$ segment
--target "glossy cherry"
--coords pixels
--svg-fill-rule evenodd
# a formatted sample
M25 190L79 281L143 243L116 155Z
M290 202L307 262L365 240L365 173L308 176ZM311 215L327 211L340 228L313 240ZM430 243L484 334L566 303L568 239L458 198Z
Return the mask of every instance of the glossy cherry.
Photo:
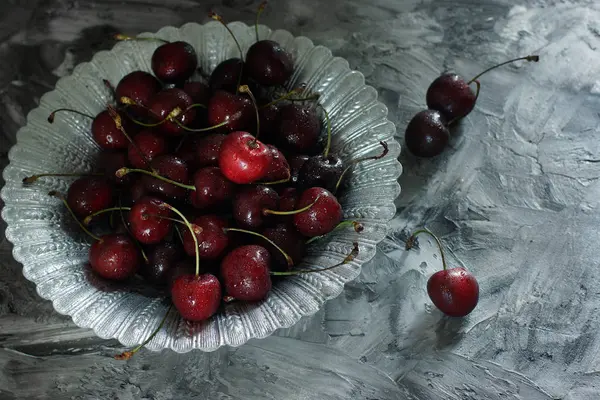
M277 143L280 148L297 153L303 153L314 152L321 132L321 122L314 106L293 103L283 105L280 111L277 133Z
M191 96L181 89L175 88L171 88L162 90L152 97L149 108L152 114L156 117L157 121L162 121L171 115L173 111L177 108L181 110L180 114L173 117L173 120L168 120L158 126L158 129L165 134L175 136L180 135L185 131L180 125L189 126L196 116L196 109L187 109L194 104Z
M227 247L229 243L229 237L224 229L227 228L227 223L223 218L216 215L204 215L195 218L189 222L192 223L195 235L197 239L199 256L200 260L214 260L220 258ZM182 235L185 252L190 256L195 256L195 243L192 238L192 234L189 230L185 230Z
M222 293L221 285L218 279L212 274L203 274L197 275L187 274L182 275L175 279L171 287L171 297L174 305L182 317L187 320L196 322L206 320L216 313L221 303Z
M191 170L195 170L199 168L210 166L218 166L218 158L222 142L227 137L225 134L210 133L196 135L186 140L189 140L176 152L177 156L183 159Z
M283 85L291 76L293 72L293 60L291 54L284 49L279 43L271 40L262 40L253 44L249 49L246 55L245 65L248 76L260 84L267 86Z
M272 152L267 146L258 140L248 132L236 131L228 135L226 139L222 142L219 157L219 166L224 176L233 182L239 184L248 184L262 179L267 173L271 165L272 159Z
M117 101L120 102L123 97L131 99L137 104L144 107L149 107L151 98L161 89L161 83L152 74L142 71L133 71L121 79L116 88L116 92ZM133 111L138 115L147 115L147 111L141 107L131 106L127 109Z
M136 274L139 267L141 258L137 246L129 236L121 234L108 234L103 236L92 244L89 251L89 260L92 270L100 276L106 279L121 281L129 278Z
M261 233L266 237L272 241L291 257L295 265L300 263L306 252L305 238L297 231L293 225L286 223L279 223L274 226L264 228ZM263 239L258 239L260 245L265 247L270 253L272 257L274 269L281 270L290 270L290 267L282 253L268 242Z
M143 130L133 138L135 145L130 144L128 148L128 159L132 167L137 168L148 168L146 161L151 162L156 157L163 154L166 154L168 150L168 146L164 137L156 132L151 130Z
M320 155L313 156L304 162L298 174L297 183L299 190L305 190L312 187L321 187L326 189L332 193L336 191L337 182L341 177L344 170L344 166L340 157L334 154Z
M227 254L221 263L221 272L224 288L226 295L238 300L253 302L261 300L265 298L271 289L272 284L270 274L271 257L269 251L262 246L254 245L246 245L237 248Z
M272 154L272 160L270 165L266 174L262 180L266 182L272 183L279 182L283 183L289 181L291 177L291 171L290 166L287 160L281 151L272 145L266 145L270 150Z
M209 86L212 92L215 93L222 90L235 94L240 83L243 84L247 83L247 77L244 68L244 62L239 58L230 58L219 63L210 76L209 81ZM242 75L240 79L240 74Z
M208 122L210 126L214 126L226 122L228 123L219 129L226 132L239 131L248 131L253 129L256 124L256 120L255 113L251 99L247 96L232 93L222 90L218 90L211 98L208 104Z
M294 224L297 230L306 237L311 237L320 236L328 233L334 229L337 224L339 224L343 217L342 208L336 197L330 192L323 188L316 187L305 190L301 195L297 207L301 208L308 206L312 203L316 203L311 208L301 213L294 215Z
M169 282L169 278L172 271L175 266L185 255L180 245L172 242L164 241L155 246L149 251L147 252L148 262L143 264L140 270L140 273L145 279L154 284L161 285L167 285Z
M263 140L268 143L275 143L278 131L279 116L281 107L281 103L274 103L263 106L259 110L259 114L261 131L260 133Z
M131 209L128 215L128 221L130 226L130 230L134 238L143 244L157 244L163 240L168 234L172 226L172 222L168 219L171 215L171 211L163 206L164 202L157 198L148 196L137 201Z
M200 209L204 209L218 206L229 205L234 196L236 185L226 178L218 167L206 167L198 170L193 177L193 182L196 190L190 192L190 201L193 206Z
M183 41L176 41L163 44L156 49L153 54L151 60L151 64L152 70L157 78L163 82L174 83L181 83L185 81L193 75L198 65L197 55L191 44Z
M183 160L173 155L167 154L156 157L150 163L152 169L158 174L174 181L185 184L189 184L189 174L187 166ZM183 188L145 174L142 178L148 192L156 194L169 199L178 199L182 198L186 195L187 191Z
M75 214L79 217L84 217L111 206L113 202L114 194L113 188L107 179L99 177L83 177L74 181L70 186L66 198L69 205Z
M263 226L268 221L274 218L264 212L266 210L278 210L279 196L277 192L269 186L259 185L253 185L241 189L234 198L232 209L233 217L239 226L246 229L255 230Z
M112 117L108 111L104 110L97 115L93 120L91 129L92 135L95 141L102 149L109 150L115 150L126 149L130 142L122 132L116 125ZM134 124L122 113L120 113L123 127L127 134L132 137L137 130Z
M414 155L418 157L429 158L441 154L448 144L450 137L450 133L447 127L447 121L437 110L423 110L414 116L407 126L405 133L405 143L408 150Z
M441 255L443 270L437 272L428 279L427 286L427 291L430 298L436 307L445 314L452 317L462 317L471 313L478 303L479 297L479 286L475 277L463 267L459 267L448 269L447 266L442 245L438 237L425 228L414 232L406 243L406 250L411 249L414 245L417 235L424 233L429 235L435 239Z
M427 90L426 99L428 108L439 111L445 118L449 122L465 117L472 111L476 103L480 89L480 85L478 78L490 71L504 65L521 60L539 62L539 56L534 55L514 59L504 62L487 69L468 81L461 77L455 73L445 73L434 80ZM474 93L470 86L474 82L477 87Z

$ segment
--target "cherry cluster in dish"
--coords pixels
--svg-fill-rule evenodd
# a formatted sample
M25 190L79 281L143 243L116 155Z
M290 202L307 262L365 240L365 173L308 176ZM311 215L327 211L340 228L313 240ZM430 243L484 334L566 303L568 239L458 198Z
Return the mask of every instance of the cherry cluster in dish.
M353 249L341 263L316 269L300 270L293 268L304 259L308 244L344 226L354 227L350 232L359 232L364 228L357 221L343 221L343 209L337 197L344 186L344 178L355 163L385 157L388 146L382 141L382 154L345 162L331 150L331 122L317 95L287 88L294 72L294 57L276 41L259 39L257 33L257 41L243 55L223 61L207 77L198 72L198 57L193 47L185 41L166 42L159 39L120 38L124 40L157 40L161 42L151 58L152 73L134 70L115 84L105 81L115 97L100 114L91 117L91 135L101 150L94 172L81 174L75 171L41 174L23 179L29 185L44 176L77 176L65 195L55 192L49 193L62 200L80 225L94 240L89 252L90 268L102 278L123 282L137 276L168 290L174 306L186 320L205 321L217 312L223 301L261 301L272 289L272 277L323 271L349 262L357 255L358 245L353 239ZM85 114L75 110L60 109L50 115L49 123L59 117L58 112ZM218 15L212 14L213 19L223 22Z

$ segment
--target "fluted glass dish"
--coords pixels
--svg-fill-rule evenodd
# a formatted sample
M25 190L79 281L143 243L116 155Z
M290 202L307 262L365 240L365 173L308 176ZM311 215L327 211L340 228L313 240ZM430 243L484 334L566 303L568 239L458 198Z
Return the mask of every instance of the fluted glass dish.
M35 284L39 295L51 301L57 312L71 317L78 326L92 329L101 338L114 338L129 347L141 343L157 328L168 308L169 301L139 284L129 285L112 283L97 278L86 265L90 239L76 228L60 201L47 195L52 189L66 194L71 178L45 178L32 185L22 184L23 177L42 172L83 172L92 170L99 149L90 135L91 120L74 114L61 113L51 125L46 119L53 110L66 106L95 116L113 99L102 79L107 79L115 85L126 74L135 70L151 71L150 63L152 52L161 44L156 41L128 41L117 43L112 50L97 53L90 62L79 64L70 75L59 80L54 90L42 96L38 107L29 113L26 125L17 133L17 142L9 154L10 163L3 172L5 183L1 196L5 204L1 215L7 223L6 237L14 246L13 255L23 266L23 275ZM359 235L350 228L336 231L327 238L313 243L299 268L313 268L333 265L343 260L352 248L352 241L358 239L359 255L350 263L328 271L288 277L277 282L265 300L256 304L228 303L213 318L202 323L191 323L184 320L175 312L170 312L163 329L145 346L151 350L171 349L177 352L187 352L194 349L211 352L224 345L239 346L253 338L264 338L280 328L289 327L320 309L326 301L340 295L346 283L359 276L362 264L373 258L377 245L386 235L388 223L396 211L394 201L401 192L397 180L403 170L397 159L401 147L394 138L396 126L388 120L386 107L378 101L376 89L365 85L363 74L350 69L347 60L333 56L327 48L315 45L307 37L294 37L289 32L260 26L260 37L277 41L293 55L296 70L287 86L293 88L304 82L307 92L319 92L321 103L330 115L333 129L332 150L347 161L381 152L380 141L386 141L390 151L386 158L357 165L347 179L339 200L344 210L344 218L361 221L366 229ZM154 34L147 33L140 36L161 38L170 41L183 40L192 44L197 51L200 68L209 74L222 60L240 55L226 29L216 21L203 24L189 23L180 28L166 27ZM245 52L255 40L254 28L238 22L229 24Z

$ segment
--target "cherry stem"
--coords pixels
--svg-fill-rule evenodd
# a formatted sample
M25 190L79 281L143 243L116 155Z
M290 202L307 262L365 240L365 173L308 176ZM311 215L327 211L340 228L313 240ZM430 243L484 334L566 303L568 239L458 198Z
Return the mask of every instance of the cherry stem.
M287 173L287 177L283 179L275 181L267 182L261 182L257 184L266 185L274 185L289 182L289 181L291 178L291 173L288 169Z
M122 199L122 191L119 195L118 201L119 209L119 213L121 221L125 229L129 234L132 239L135 243L139 250L144 260L145 264L149 264L149 260L145 252L143 247L139 242L132 234L130 229L125 219L124 212L123 214Z
M228 26L224 21L221 16L216 13L211 11L209 14L209 17L216 21L220 22L227 30L233 39L239 51L240 55L240 59L243 61L244 59L243 52L240 44L234 34Z
M266 7L267 3L267 1L263 1L259 6L257 11L255 23L255 27L256 39L257 43L260 39L259 38L259 33L258 29L259 19L261 15Z
M379 141L380 144L384 149L380 155L360 158L352 161L350 163L343 171L341 175L336 184L334 194L338 189L345 175L349 170L353 166L358 163L365 161L372 160L376 160L380 159L384 157L388 154L389 150L387 143L384 141Z
M329 114L323 105L319 104L320 107L323 111L325 116L327 127L327 140L325 148L323 154L324 157L327 157L329 153L331 146L332 131L331 126Z
M113 357L117 360L128 360L136 353L140 350L152 340L158 333L163 327L172 308L173 304L171 303L158 327L153 332L143 343L137 346L133 349L131 351L127 351Z
M187 227L191 234L195 245L195 275L199 277L199 245L195 230L191 223L187 219L179 210L172 206L167 203L163 203L162 206L167 208L176 213L183 221Z
M112 105L108 104L107 109L109 114L113 120L116 126L126 138L134 148L140 156L148 168L151 168L150 160L147 157L127 133L124 128L122 124L122 120L121 116L117 111Z
M259 233L247 230L236 228L223 228L223 231L226 232L232 231L250 234L261 238L265 240L277 249L284 257L289 267L293 267L294 263L291 257L280 247L271 240L263 235Z
M360 223L356 221L348 220L340 222L340 223L330 232L326 234L318 236L313 237L309 239L304 243L307 244L307 245L315 241L327 236L333 232L345 227L348 226L352 225L355 231L355 232L359 233L363 231L364 230L364 226Z
M231 121L227 120L223 122L213 126L205 128L200 128L196 129L187 127L175 119L174 121L178 126L186 131L191 132L204 132L216 129L226 125Z
M240 92L248 94L254 106L256 118L256 128L255 143L258 138L260 131L260 122L259 111L257 103L255 98L250 89L247 85L242 85L237 88Z
M178 223L182 225L186 225L184 221L175 218L163 216L156 214L142 214L142 218L144 219L148 219L150 217L167 220Z
M261 106L258 108L262 109L266 108L272 105L285 100L292 101L303 101L318 100L320 96L318 93L313 94L309 96L301 98L292 98L293 95L299 93L304 89L300 88L297 88L272 101L271 102Z
M301 270L278 272L270 272L271 275L278 276L290 276L297 275L305 273L311 273L327 271L349 263L355 259L359 252L358 242L353 242L353 248L349 254L345 257L343 261L335 265L329 267L317 269L307 270Z
M469 85L475 81L483 75L492 70L510 63L523 60L530 62L538 62L539 60L539 56L537 55L527 55L529 56L521 57L509 60L491 67L485 70L477 75L468 82Z
M48 195L56 198L62 201L73 218L78 224L82 230L92 238L97 241L103 240L99 237L90 232L81 222L77 217L69 205L65 198L61 194L56 191L49 191Z
M414 246L416 238L419 234L424 233L432 237L436 242L441 255L441 258L444 271L447 270L447 266L443 249L441 242L437 236L427 229L423 228L418 230L414 232L406 242L405 248L408 250L412 249Z
M89 114L72 109L66 108L62 108L55 110L48 116L47 120L49 123L53 123L55 119L55 115L60 112L69 112L73 113L89 118L93 120L96 117L94 117Z
M112 208L108 208L100 210L91 214L84 218L82 223L87 226L88 225L89 225L93 218L99 215L103 214L107 212L118 211L129 211L132 209L129 207L110 207Z
M312 203L306 206L296 210L288 211L278 211L266 209L263 210L263 214L266 215L274 215L285 216L298 214L306 211L313 207L318 201L320 198L320 194Z
M115 34L113 39L120 41L139 41L137 40L144 41L158 41L163 43L164 44L169 43L169 41L163 39L151 37L134 37L121 34Z
M22 183L26 184L30 184L34 183L39 179L43 177L72 177L95 176L104 176L103 174L97 173L60 173L56 174L50 173L44 173L42 174L38 174L23 178Z
M141 169L123 167L116 171L115 175L119 178L121 178L128 174L133 172L142 173L153 177L163 181L185 189L191 190L195 191L196 190L195 186L184 184L170 179L159 175L157 173Z

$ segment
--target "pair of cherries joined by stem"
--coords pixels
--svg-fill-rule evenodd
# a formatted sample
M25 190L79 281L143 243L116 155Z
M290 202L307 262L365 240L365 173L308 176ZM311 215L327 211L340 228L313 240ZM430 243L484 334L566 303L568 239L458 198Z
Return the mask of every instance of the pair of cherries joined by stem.
M529 55L504 62L487 69L468 81L454 73L444 73L432 82L426 93L426 101L428 109L418 112L411 120L405 129L405 144L409 151L417 157L430 158L441 154L448 144L450 139L450 125L470 114L474 108L479 95L481 86L478 80L484 74L503 65L523 60L530 62L539 62L539 55ZM477 86L475 92L470 88L473 83Z

